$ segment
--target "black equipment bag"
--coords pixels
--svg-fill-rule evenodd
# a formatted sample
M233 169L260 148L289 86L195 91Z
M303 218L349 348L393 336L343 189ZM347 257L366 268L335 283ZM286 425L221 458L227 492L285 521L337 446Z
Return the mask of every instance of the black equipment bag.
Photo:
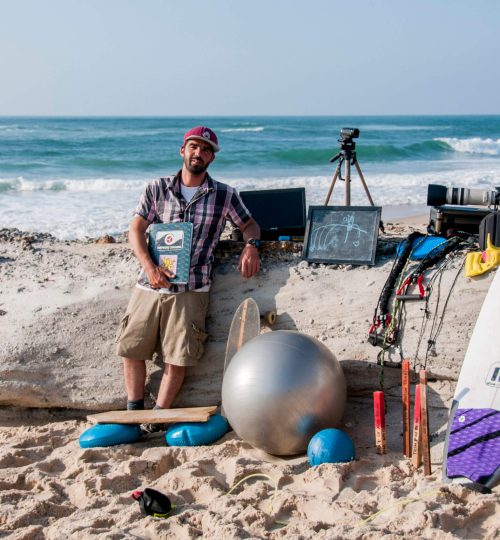
M479 226L479 244L481 250L487 250L487 237L489 233L491 242L495 247L500 248L500 211L494 211L489 214L483 218Z

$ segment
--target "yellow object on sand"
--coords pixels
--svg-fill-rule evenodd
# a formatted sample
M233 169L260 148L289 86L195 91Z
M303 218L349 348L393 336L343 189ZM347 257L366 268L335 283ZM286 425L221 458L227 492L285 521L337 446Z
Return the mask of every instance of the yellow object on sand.
M500 249L492 245L490 233L488 234L487 241L487 249L482 252L472 252L467 254L465 265L465 277L471 277L483 274L500 265Z

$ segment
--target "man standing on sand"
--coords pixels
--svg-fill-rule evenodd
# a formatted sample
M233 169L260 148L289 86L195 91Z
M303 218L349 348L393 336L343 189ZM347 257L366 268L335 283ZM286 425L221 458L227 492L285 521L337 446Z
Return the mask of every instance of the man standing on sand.
M246 279L254 276L260 269L259 249L260 228L246 208L237 192L228 185L213 180L206 171L219 149L217 137L211 129L199 126L190 130L185 134L180 153L183 159L182 169L175 175L150 182L143 193L130 226L129 240L142 267L141 276L147 276L148 285L140 278L130 300L126 313L121 322L117 343L117 354L123 358L124 374L128 410L144 409L144 396L146 377L145 359L151 359L158 346L162 352L165 366L156 402L156 408L170 408L183 383L186 367L195 365L203 353L203 343L206 339L205 326L211 280L213 253L228 219L241 230L246 243L239 260L239 270ZM193 236L189 282L184 285L170 283L169 278L175 277L167 269L156 266L150 256L145 237L146 229L153 223L184 222L193 222Z

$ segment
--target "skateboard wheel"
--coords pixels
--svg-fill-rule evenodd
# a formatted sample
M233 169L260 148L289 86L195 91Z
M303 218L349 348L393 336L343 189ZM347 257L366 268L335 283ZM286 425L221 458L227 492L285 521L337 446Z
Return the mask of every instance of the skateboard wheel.
M263 315L263 319L267 324L272 325L276 322L276 318L277 316L276 311L272 310L268 311L266 311Z

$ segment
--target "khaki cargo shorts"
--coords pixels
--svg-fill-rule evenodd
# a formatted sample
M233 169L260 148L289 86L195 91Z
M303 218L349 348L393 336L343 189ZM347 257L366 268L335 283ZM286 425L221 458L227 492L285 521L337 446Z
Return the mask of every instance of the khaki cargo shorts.
M195 292L191 291L173 294L165 294L144 290L136 287L133 292L125 314L121 321L117 337L117 352L118 356L140 360L152 359L154 352L161 351L165 363L183 366L195 366L203 353L204 348L203 344L207 337L205 330L205 321L208 308L209 292Z

